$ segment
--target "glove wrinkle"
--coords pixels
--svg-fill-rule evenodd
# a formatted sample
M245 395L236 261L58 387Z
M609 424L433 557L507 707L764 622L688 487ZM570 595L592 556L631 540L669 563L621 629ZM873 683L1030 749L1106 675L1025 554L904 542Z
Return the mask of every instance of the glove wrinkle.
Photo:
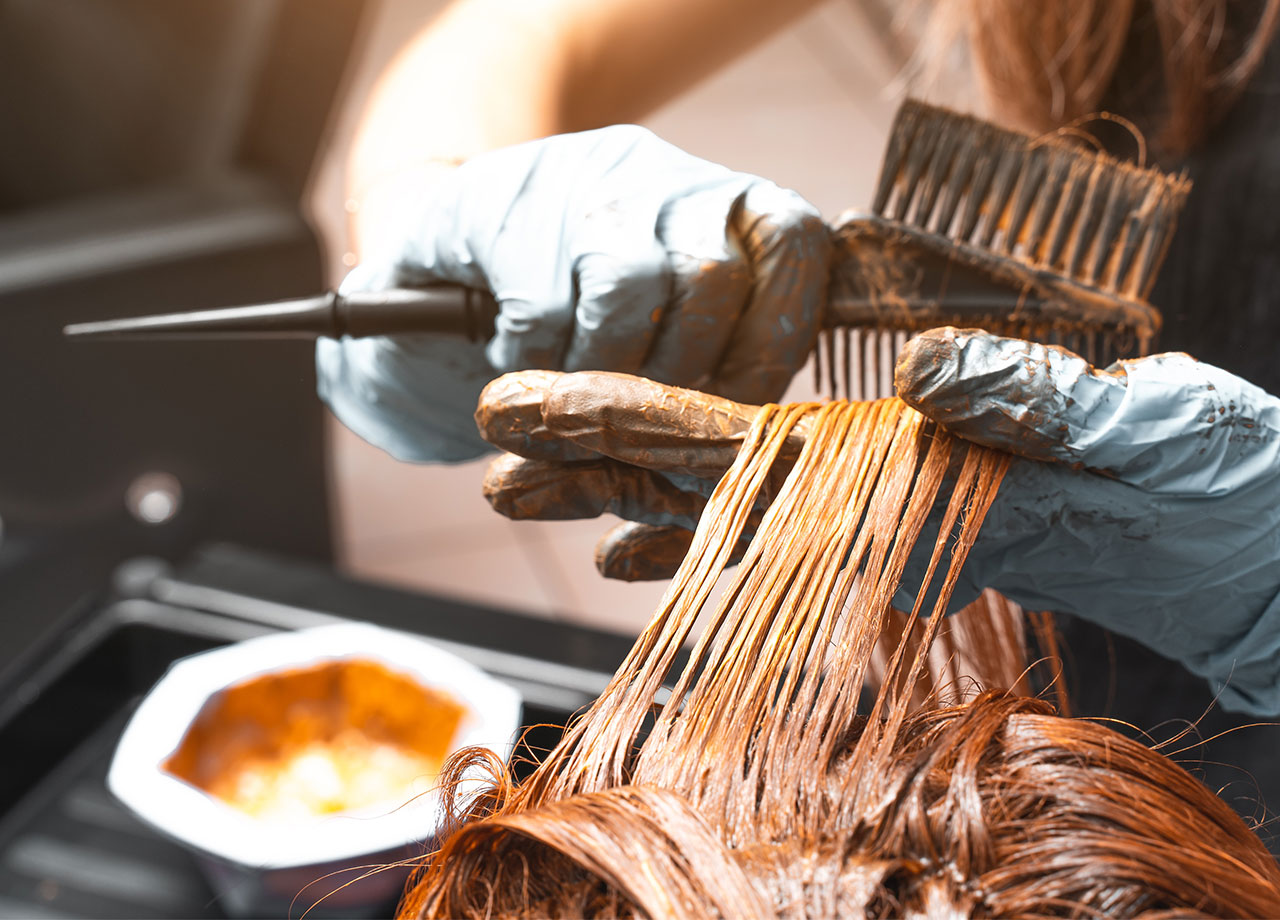
M642 369L643 376L680 386L706 387L723 356L734 327L751 292L752 270L734 236L732 216L713 221L706 219L722 198L727 184L721 179L701 183L687 195L664 202L655 223L655 234L667 251L672 275L672 295ZM730 207L730 215L740 198L739 194Z
M575 292L576 301L572 337L561 366L567 371L608 369L633 374L644 364L670 295L671 281L665 249L651 236L643 240L620 242L582 253L574 262Z
M706 394L664 386L639 377L599 372L561 376L551 387L543 403L542 418L547 430L582 447L632 464L672 474L717 479L730 467L758 408L744 406Z
M409 462L462 462L479 457L491 450L478 433L471 415L457 412L453 406L467 402L474 406L493 371L480 347L458 342L451 337L422 334L389 339L380 337L317 341L318 391L336 417L361 438L387 451L398 460ZM402 378L412 376L420 387L436 395L437 399L425 400L403 390L379 387L375 381L393 375Z
M709 388L714 392L740 402L763 403L779 399L797 370L804 365L815 344L820 327L821 312L825 304L833 246L827 226L800 196L766 181L750 186L729 223L730 235L742 247L751 270L751 291Z

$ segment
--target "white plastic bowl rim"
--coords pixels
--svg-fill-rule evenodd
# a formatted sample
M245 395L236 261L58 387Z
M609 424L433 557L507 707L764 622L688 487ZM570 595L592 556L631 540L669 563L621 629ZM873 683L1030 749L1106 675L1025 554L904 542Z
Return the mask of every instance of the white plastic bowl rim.
M441 820L439 797L432 791L402 805L291 822L258 819L242 812L170 774L162 767L207 699L216 692L256 676L325 661L357 658L375 661L452 695L468 708L451 750L470 745L489 746L505 760L509 755L519 726L521 695L464 660L414 635L365 624L340 624L258 637L177 661L142 702L126 728L117 747L107 778L108 788L137 815L157 829L191 847L236 863L266 869L320 864L383 851L430 838Z

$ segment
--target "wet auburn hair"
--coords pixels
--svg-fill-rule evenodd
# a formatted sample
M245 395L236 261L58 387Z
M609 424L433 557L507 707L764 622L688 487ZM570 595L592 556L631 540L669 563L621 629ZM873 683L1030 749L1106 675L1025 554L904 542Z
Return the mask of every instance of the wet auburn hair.
M401 906L403 915L438 917L645 916L653 917L826 916L1280 916L1280 869L1259 840L1230 808L1173 761L1100 723L1060 717L1048 702L997 688L980 692L930 679L930 652L953 622L943 617L956 580L1010 458L948 437L897 400L765 408L708 505L687 556L658 610L608 687L527 780L517 784L493 753L471 749L450 761L443 786L451 818ZM722 595L711 595L789 432L806 415L811 421L804 448ZM663 686L703 612L711 614L675 684ZM902 583L918 586L908 616L894 615L889 603ZM993 607L981 601L957 616L990 618ZM879 690L863 693L879 654ZM919 572L916 542L930 561Z
M484 805L494 813L451 834L403 905L404 916L463 917L643 916L916 917L1078 917L1280 917L1280 884L1274 859L1234 811L1169 758L1097 722L1061 718L1046 701L991 690L959 706L922 708L909 716L872 783L879 807L853 817L844 828L816 826L812 833L728 847L681 794L651 787L624 785L526 810L502 808L514 791L500 782ZM857 731L817 780L834 796L860 766L853 756ZM487 756L475 751L453 765L455 780ZM501 764L486 764L501 778Z

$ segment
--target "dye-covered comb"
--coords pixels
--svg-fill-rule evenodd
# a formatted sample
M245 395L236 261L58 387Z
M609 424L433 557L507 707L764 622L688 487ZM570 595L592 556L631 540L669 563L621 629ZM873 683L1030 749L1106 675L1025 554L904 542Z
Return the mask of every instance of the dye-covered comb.
M843 215L833 230L838 244L827 309L814 364L819 387L857 399L890 395L893 362L909 334L939 326L981 327L991 332L1063 345L1098 365L1147 350L1161 324L1160 314L1147 300L1191 184L1186 177L1128 164L1059 136L1036 138L910 99L899 110L892 129L870 213Z
M1146 300L1190 184L1185 178L1131 165L1058 138L1035 138L908 99L894 121L870 214L844 216L833 230L838 247L814 366L822 389L856 399L890 395L893 362L910 333L942 325L967 326L1066 346L1099 364L1133 351L1143 354L1160 324L1160 314ZM489 292L442 284L343 297L333 293L283 302L76 324L63 330L76 338L173 339L367 336L419 331L454 333L474 341L491 338L498 306Z

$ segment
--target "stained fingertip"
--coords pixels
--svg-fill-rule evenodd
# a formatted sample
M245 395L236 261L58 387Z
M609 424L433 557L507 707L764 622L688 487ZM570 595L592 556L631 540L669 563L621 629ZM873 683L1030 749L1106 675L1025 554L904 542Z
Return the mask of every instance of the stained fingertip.
M894 382L901 399L954 434L977 443L1038 459L1060 459L1069 436L1065 426L1058 421L1063 397L1056 387L1057 379L1041 345L1031 342L995 336L982 331L942 327L921 334L907 342L895 367Z
M597 543L595 554L596 567L603 577L625 581L652 581L673 578L678 571L692 543L694 532L686 528L672 525L656 525L630 521L624 521L607 532ZM751 532L744 532L735 545L728 564L740 563L750 544Z
M482 390L478 405L477 416L482 410L488 413L506 412L523 415L532 407L540 415L541 402L556 380L561 376L562 372L543 370L526 370L507 373L493 379Z
M612 471L603 461L571 464L520 457L513 454L503 454L492 461L487 468L482 487L484 497L495 511L513 520L569 520L595 517L607 510L614 491Z
M624 581L650 581L668 579L676 573L692 542L693 533L683 527L654 525L625 521L609 530L597 543L594 562L602 577Z
M590 459L598 456L595 452L566 440L546 427L543 420L543 405L553 386L564 374L556 371L526 370L506 374L490 382L482 391L475 413L477 429L486 441L502 450L531 459L570 461Z
M957 341L962 332L954 327L943 327L922 332L907 341L894 368L894 385L899 397L924 413L933 395L944 389L955 373L959 349Z
M994 335L981 330L946 327L923 333L907 343L895 369L895 385L902 400L962 438L1032 459L1091 464L1088 454L1124 396L1124 376L1095 371L1083 358L1061 347Z
M509 453L503 453L494 458L487 466L482 483L482 494L492 507L500 513L510 517L500 505L504 502L504 494L507 484L511 479L518 467L521 458Z

